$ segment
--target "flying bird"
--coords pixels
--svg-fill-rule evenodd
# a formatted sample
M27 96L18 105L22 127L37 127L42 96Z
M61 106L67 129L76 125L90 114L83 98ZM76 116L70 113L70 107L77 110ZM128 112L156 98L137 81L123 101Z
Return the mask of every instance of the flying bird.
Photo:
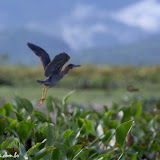
M76 67L80 67L82 65L78 65L70 64L63 69L65 70L62 70L62 68L64 65L70 58L67 53L64 52L60 53L54 57L55 58L51 61L48 53L43 49L38 46L35 45L30 43L27 43L28 47L35 53L35 55L39 57L43 65L44 69L44 74L47 78L47 79L43 81L39 80L37 80L37 82L44 85L44 87L42 91L42 97L40 101L40 105L42 104L46 97L46 95L48 88L54 87L64 76L68 74L69 70L70 70Z

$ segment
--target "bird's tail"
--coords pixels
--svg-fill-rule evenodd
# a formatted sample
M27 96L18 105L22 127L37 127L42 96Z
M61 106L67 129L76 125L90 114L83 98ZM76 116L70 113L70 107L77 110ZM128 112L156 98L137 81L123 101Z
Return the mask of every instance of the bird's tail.
M45 81L37 80L37 82L41 84L45 84Z

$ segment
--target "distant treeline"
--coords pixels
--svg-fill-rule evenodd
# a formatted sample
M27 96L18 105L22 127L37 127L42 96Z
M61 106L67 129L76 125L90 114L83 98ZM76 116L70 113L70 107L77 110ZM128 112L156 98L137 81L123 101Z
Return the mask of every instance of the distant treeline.
M141 67L125 66L98 66L86 65L82 65L82 67L72 70L58 85L58 87L75 88L84 88L82 89L94 88L107 89L105 90L120 88L118 87L137 84L143 84L152 83L156 84L160 83L160 66L145 66ZM0 85L15 85L13 86L20 85L40 85L35 81L38 80L45 80L43 68L41 67L27 67L22 65L18 65L16 66L0 66Z

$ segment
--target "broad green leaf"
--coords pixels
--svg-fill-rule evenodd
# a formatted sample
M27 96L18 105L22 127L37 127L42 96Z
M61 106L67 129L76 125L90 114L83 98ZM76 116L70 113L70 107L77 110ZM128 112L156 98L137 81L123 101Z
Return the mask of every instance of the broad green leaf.
M135 154L133 155L131 160L137 160L137 154Z
M81 115L82 109L78 108L77 107L74 111L74 117L79 117Z
M35 153L35 152L40 145L44 143L45 143L46 139L41 142L35 144L37 145L32 146L27 152L27 156L29 156L34 153Z
M62 135L63 138L66 139L74 132L70 129L69 129L65 131L64 131Z
M113 135L112 131L110 130L108 130L105 134L105 136L101 139L103 143L107 144L108 146L108 144L111 139Z
M9 124L9 128L12 129L16 130L17 126L17 122L18 124L17 120L11 120L13 121Z
M22 121L21 123L20 121L17 127L17 132L20 138L24 140L26 140L28 137L31 130L33 129L35 125L32 123Z
M47 139L47 144L49 144L49 146L52 141L54 134L54 125L51 123L46 123L48 122L44 123L43 125L40 129L41 132L45 135L46 135Z
M132 104L132 110L131 111L133 116L137 118L141 115L142 111L142 102L135 102L133 103Z
M121 147L122 147L125 140L127 136L127 135L131 128L134 121L132 120L125 122L118 126L115 133L116 137L116 141L120 146Z
M24 117L14 109L13 110L16 114L17 119L19 122L24 120Z
M0 113L4 118L6 115L6 109L4 107L0 107Z
M111 128L112 130L112 128L116 129L118 126L118 121L114 120L112 120L108 122L109 128Z
M78 118L78 124L80 128L85 124L85 123L84 119L80 118Z
M72 90L74 91L70 91L67 95L64 96L62 100L62 104L65 105L66 102L71 95L74 94L75 90Z
M43 133L38 130L39 131L35 132L35 140L36 144L37 142L41 142L48 137Z
M127 120L131 119L132 115L131 110L133 109L130 107L126 107L124 108L123 109L123 113L122 122L129 121Z
M79 144L81 145L72 145L69 149L69 151L72 153L70 153L72 156L72 158L74 154L75 155L82 149L83 145Z
M4 132L6 127L8 126L6 120L2 118L0 118L0 137Z
M1 149L13 148L12 147L13 145L18 142L18 139L13 137L8 137L1 145Z
M68 146L64 145L66 144L62 144L58 141L55 141L54 144L55 147L61 149L61 151L65 154L67 154Z
M57 148L56 149L52 151L52 160L62 160L62 156L63 152L62 153L61 149Z
M49 97L46 98L46 104L48 112L49 113L53 112L54 111L52 101L53 98L49 96Z
M62 135L62 136L65 140L64 144L68 146L72 146L75 141L75 137L78 135L76 133L69 129L65 131Z
M82 112L81 118L84 118L92 112L89 110L86 111Z
M6 116L10 116L13 112L13 107L11 103L9 102L5 104L4 107L6 111Z
M1 145L1 149L11 148L17 141L17 138L12 137L8 137Z
M1 148L1 149L5 149L9 146L8 145L12 143L14 139L14 137L11 137L7 138L3 143L2 141Z
M114 150L113 150L109 152L108 153L99 155L98 153L98 157L93 160L109 160L109 156L110 158L111 154L113 159L113 155L112 154L116 151Z
M23 107L24 107L26 111L30 114L32 113L33 109L32 103L28 100L24 98L19 98L20 102L22 106Z
M15 96L16 105L15 106L17 111L20 111L23 107L20 102L20 98L17 96Z
M80 129L79 131L75 131L70 134L68 138L68 143L70 146L75 145L78 140L78 138L80 135Z
M36 160L38 160L47 155L50 153L51 153L51 151L45 148L43 148L43 149L38 152L37 152L35 156Z
M104 115L103 120L106 126L107 124L108 126L108 121L109 119L112 115L112 111L110 110Z
M94 125L93 125L92 121L88 120L85 120L86 126L86 128L87 132L93 135L95 135L96 132L95 131Z
M81 152L78 152L72 160L77 160L79 158L82 160L86 160L89 154L89 150L86 148L84 148L79 151Z
M20 151L20 153L23 157L24 156L26 152L23 146L20 142L20 139L16 131L9 128L6 128L6 130L10 132L16 136L18 141L18 143L17 144Z
M15 120L9 117L5 117L5 118L8 123L8 124L12 122L13 121Z
M39 121L44 122L48 122L47 116L43 113L39 111L35 110L33 112L34 116L35 115Z

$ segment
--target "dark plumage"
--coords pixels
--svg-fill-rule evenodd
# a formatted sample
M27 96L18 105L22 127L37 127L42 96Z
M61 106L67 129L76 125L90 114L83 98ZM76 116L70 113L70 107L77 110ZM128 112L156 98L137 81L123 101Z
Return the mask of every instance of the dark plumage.
M62 72L62 68L64 65L70 58L65 52L63 52L55 56L53 60L51 61L49 56L47 52L43 49L38 46L35 45L30 43L27 43L28 47L39 57L43 65L44 69L44 75L49 78L44 81L37 80L37 83L38 82L45 85L45 87L43 89L42 100L41 98L40 104L42 104L46 96L46 94L48 87L50 88L56 85L58 81L59 81L68 73L70 69L72 69L76 67L78 67L81 65L68 64L70 65L66 66L64 70ZM45 94L44 92L45 90Z
M44 69L45 69L47 65L51 62L50 58L47 52L41 48L33 44L29 43L27 43L28 46L35 54L36 55L39 57L40 57L40 59L43 65Z
M67 54L63 52L64 53L61 53L55 56L55 58L46 66L45 71L45 76L48 77L53 75L54 74L58 74L60 73L63 66L70 58Z

